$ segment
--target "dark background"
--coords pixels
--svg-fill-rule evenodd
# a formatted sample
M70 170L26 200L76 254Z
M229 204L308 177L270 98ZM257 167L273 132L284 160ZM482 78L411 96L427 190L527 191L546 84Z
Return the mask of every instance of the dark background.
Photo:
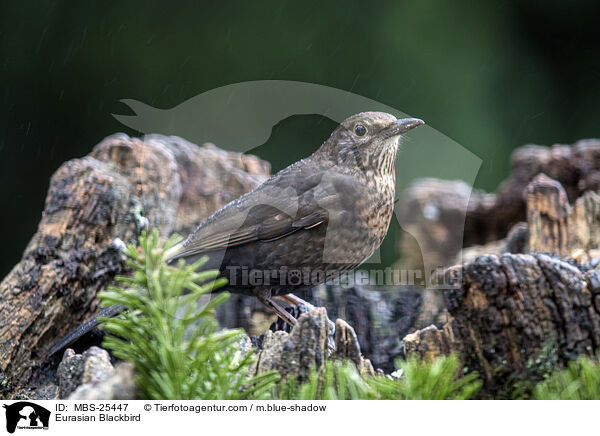
M326 85L360 94L426 120L428 124L478 155L484 161L475 186L492 191L507 174L510 150L525 143L570 143L578 139L600 136L598 104L600 100L600 3L596 1L520 1L496 2L389 1L377 3L305 1L263 3L259 2L159 3L0 1L0 168L1 228L0 278L18 261L39 220L50 176L66 160L87 154L102 138L119 130L135 136L110 114L130 112L119 100L129 98L160 108L170 108L205 91L235 82L269 79L295 80ZM314 116L293 117L278 124L269 142L292 143L298 155L310 154L329 134L335 124ZM275 170L292 162L291 155L271 152L282 148L264 147L264 157L272 162Z

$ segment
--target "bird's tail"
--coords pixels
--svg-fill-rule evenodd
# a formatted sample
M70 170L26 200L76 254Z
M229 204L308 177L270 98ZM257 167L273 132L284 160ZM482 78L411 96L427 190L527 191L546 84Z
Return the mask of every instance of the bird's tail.
M111 317L115 316L124 310L124 306L120 305L114 305L102 309L99 313L89 320L80 325L54 344L49 350L48 357L50 357L73 343L95 328L100 324L99 317Z
M178 258L178 254L182 251L183 247L182 243L180 243L165 251L164 257L166 261L167 264L170 264Z

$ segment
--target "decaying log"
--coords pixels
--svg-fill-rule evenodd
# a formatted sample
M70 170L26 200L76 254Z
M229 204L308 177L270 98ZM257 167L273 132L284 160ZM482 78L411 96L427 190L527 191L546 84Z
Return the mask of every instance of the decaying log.
M374 366L387 372L392 372L396 369L394 365L395 359L402 354L402 339L406 334L430 324L420 322L420 316L423 311L423 298L422 291L415 286L401 286L373 287L356 285L350 288L330 285L315 288L307 295L307 299L317 306L326 308L329 315L332 319L341 318L351 325L356 333L362 353L371 360Z
M565 258L573 258L581 262L589 262L600 254L600 195L593 191L589 191L575 201L573 208L569 204L565 190L559 182L550 178L543 173L534 178L527 189L527 213L529 232L529 247L530 251L556 253Z
M409 234L402 234L400 242L409 267L420 267L424 263L444 265L446 260L457 255L462 248L493 243L506 237L510 229L527 218L527 197L523 195L532 181L540 172L557 181L563 187L568 201L572 204L585 193L600 190L600 139L580 140L572 145L555 145L550 147L531 145L516 148L511 157L511 176L501 184L496 195L473 191L463 182L426 179L417 181L402 194L398 209L403 227ZM457 217L464 217L463 222L458 222ZM456 243L457 234L461 240Z
M531 251L557 253L564 257L568 248L568 224L567 220L570 208L566 193L561 184L542 173L535 177L528 186L526 191L527 203L527 219L529 227L529 247Z
M594 191L586 191L583 196L577 199L568 217L568 229L569 233L568 242L568 247L569 255L580 260L582 256L578 256L577 250L582 250L589 260L592 261L600 255L600 195Z
M253 188L268 176L269 164L253 156L226 152L209 145L198 147L179 138L151 135L137 140L121 134L109 137L96 146L89 156L65 163L52 177L42 219L21 260L0 284L0 368L5 378L24 382L30 374L33 365L43 360L48 349L56 340L93 313L97 307L96 293L107 286L123 268L123 257L115 244L117 238L127 243L135 243L142 229L156 226L163 236L175 232L183 234L217 208Z
M342 320L338 319L335 324L335 351L331 346L331 337L334 332L325 308L319 307L298 317L297 323L289 333L280 330L275 332L270 330L265 333L261 348L258 354L255 370L256 374L261 374L275 369L281 376L294 375L299 382L306 381L312 369L319 369L328 359L349 359L353 361L360 372L373 375L374 371L370 361L362 356L356 335L352 327Z
M341 318L353 327L363 355L371 361L374 367L389 373L396 369L394 361L403 354L402 339L407 334L435 322L441 325L447 318L440 313L434 320L429 316L423 316L428 311L423 307L425 300L422 290L415 286L400 285L396 286L363 286L355 284L351 287L335 285L321 285L309 290L295 293L296 295L318 307L325 307L331 319ZM225 304L217 309L217 317L221 326L232 328L244 328L250 336L259 337L268 329L277 330L287 329L285 323L279 321L274 313L264 313L264 307L255 298L232 294ZM307 311L299 310L299 306L285 306L296 318Z
M526 205L523 194L527 186L538 174L543 173L557 181L564 187L568 200L572 203L587 191L596 191L600 189L600 140L596 139L579 140L572 145L564 145L560 144L549 147L534 145L529 145L517 148L511 156L512 176L501 184L493 201L480 202L475 197L470 204L465 229L465 246L484 243L503 238L507 232L515 223L526 220Z
M450 268L448 276L462 279L460 288L443 290L444 300L450 319L441 329L431 326L404 337L405 353L431 357L457 352L466 368L478 371L484 380L486 392L505 393L518 381L531 383L541 376L540 367L560 366L582 354L593 356L600 348L600 271L590 269L598 264L600 244L600 195L593 191L586 192L570 206L567 191L559 182L542 173L533 178L522 193L527 209L527 223L520 223L513 227L506 239L462 250L464 265ZM536 147L525 154L530 163L545 150ZM568 155L563 148L553 148L554 152L562 152L556 159ZM512 251L531 251L533 254L506 254ZM589 179L580 173L580 180ZM565 178L564 173L553 171Z
M457 253L463 246L463 233L465 229L465 220L470 199L472 195L482 197L478 200L482 202L494 197L489 195L472 192L472 188L464 182L433 179L422 179L415 182L401 194L397 212L399 221L402 227L411 237L404 234L400 241L401 248L404 255L403 266L407 268L421 268L425 271L430 271L435 268L454 265Z
M482 245L476 245L462 249L456 259L456 263L466 263L475 260L478 256L488 254L494 254L499 256L505 253L525 253L529 252L529 228L527 222L519 222L512 227L505 238L497 241L492 241Z
M448 355L457 351L459 344L455 343L452 322L448 322L440 329L433 325L426 327L404 337L405 356L417 355L425 359L433 360L438 357Z
M308 299L317 305L326 305L333 315L347 319L357 330L338 320L335 357L352 359L362 371L372 372L369 361L363 358L358 343L366 343L362 350L383 367L404 348L406 353L432 357L457 351L467 369L479 371L489 392L508 388L514 380L529 378L532 363L551 356L559 365L581 354L591 355L600 349L600 272L580 268L547 254L503 254L529 250L554 253L594 264L600 245L600 196L592 190L600 188L600 141L581 141L572 146L524 147L513 153L513 177L503 184L497 195L474 192L464 183L429 180L415 184L399 205L402 224L414 238L403 239L411 266L425 268L448 265L464 244L485 244L479 253L491 250L499 255L482 255L450 271L462 277L462 287L423 295L418 287L390 288L390 294L368 292L358 287L339 291L328 285L325 298L316 289ZM21 260L0 284L0 369L4 378L26 382L33 366L41 361L54 341L97 310L96 292L105 288L125 266L116 241L135 242L143 228L157 227L164 236L175 232L185 235L210 213L267 179L270 165L253 156L224 152L211 145L199 147L175 137L147 136L139 140L116 134L100 143L89 156L65 163L53 176L41 221ZM332 357L328 351L329 324L323 308L301 316L293 332L267 332L257 371L273 369L306 377L308 368ZM235 295L219 309L218 317L224 326L251 326L257 301ZM450 320L442 328L428 327L399 339L425 322L439 322L445 305Z
M490 242L482 246L473 246L462 250L457 260L465 262L473 261L478 255L491 254L538 252L555 253L564 258L571 258L584 263L590 262L600 256L600 195L594 191L587 191L570 206L564 187L559 182L542 173L533 179L524 192L527 209L527 223L519 223L510 230L506 239Z
M562 365L582 354L591 356L600 350L600 313L595 304L600 287L599 272L592 270L585 273L573 265L546 254L506 254L499 257L493 255L481 256L473 262L457 267L450 271L451 275L462 274L462 287L444 291L444 296L451 319L442 331L434 328L407 336L404 340L407 352L432 357L454 351L459 353L464 366L479 373L488 392L507 392L515 381L533 379L532 371L543 359L554 359L555 364Z

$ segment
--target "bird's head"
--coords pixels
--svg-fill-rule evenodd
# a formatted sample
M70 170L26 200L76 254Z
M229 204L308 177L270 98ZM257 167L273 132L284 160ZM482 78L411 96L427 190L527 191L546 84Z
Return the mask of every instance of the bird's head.
M423 124L422 120L414 118L397 119L393 115L382 112L364 112L349 117L342 122L333 132L330 137L321 147L317 153L323 153L336 162L347 165L356 165L364 170L369 169L385 171L391 164L392 168L397 151L399 138L408 131Z

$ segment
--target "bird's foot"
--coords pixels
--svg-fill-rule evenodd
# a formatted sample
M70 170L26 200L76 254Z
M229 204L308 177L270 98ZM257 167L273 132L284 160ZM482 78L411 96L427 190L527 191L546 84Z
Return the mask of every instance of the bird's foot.
M280 295L276 297L292 305L297 307L300 314L314 310L315 306L308 302L300 298L295 295L290 293L288 294ZM329 329L328 342L328 346L331 352L335 351L335 343L334 339L335 329L335 323L328 319Z
M306 308L305 312L311 311L315 309L315 306L308 302L290 293L291 294L286 294L275 297L285 301L290 304L294 306L300 306Z
M285 322L292 327L296 325L297 322L295 318L281 306L276 302L274 301L272 297L268 297L264 295L256 295L259 301L272 310Z

